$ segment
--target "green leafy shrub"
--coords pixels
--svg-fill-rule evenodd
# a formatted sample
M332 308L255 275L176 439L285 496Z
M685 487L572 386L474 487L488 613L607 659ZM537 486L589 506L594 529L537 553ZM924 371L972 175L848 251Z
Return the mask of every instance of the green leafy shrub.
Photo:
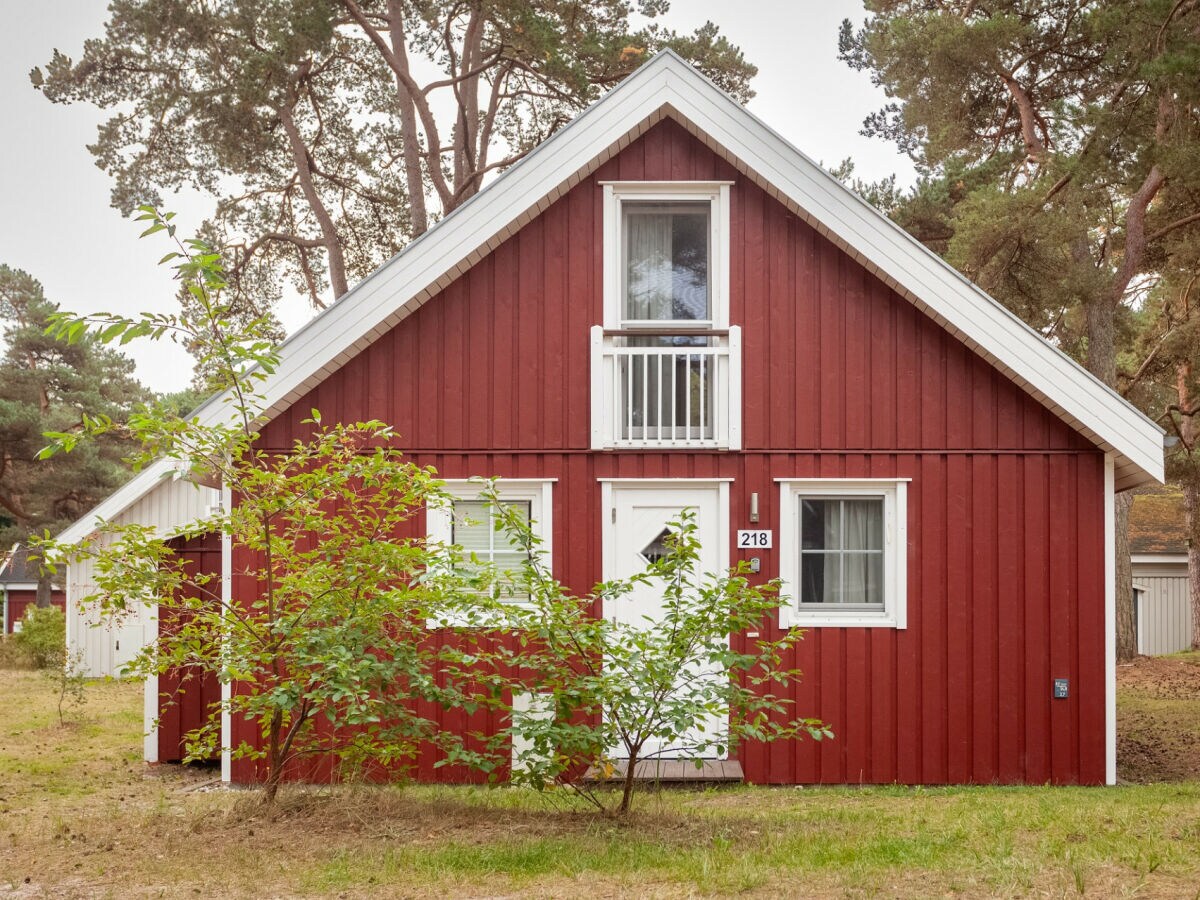
M118 430L141 446L131 459L140 467L164 458L219 482L236 499L166 535L136 522L103 523L92 538L69 547L40 542L45 558L91 560L96 593L82 599L99 609L104 624L116 623L144 607L159 617L158 635L125 667L125 673L144 677L179 672L210 675L237 688L207 709L203 725L186 736L189 759L209 757L221 747L223 715L253 723L258 737L230 747L233 760L255 760L267 802L273 802L288 765L319 755L336 757L348 771L393 769L415 756L422 742L461 742L417 710L459 708L470 700L442 675L441 647L427 640L426 622L438 607L444 580L425 578L442 558L420 538L410 538L408 523L428 506L447 502L434 472L404 460L391 429L378 421L323 426L317 409L305 423L312 433L281 454L259 448L263 381L279 364L266 318L238 326L219 256L200 240L178 240L168 214L142 207L147 236L164 231L175 247L162 261L172 264L192 301L178 314L148 313L137 318L57 315L51 331L68 342L92 333L100 343L169 337L190 347L211 390L226 391L229 416L210 420L181 416L173 405L152 405L123 423L85 414L80 430L50 434L42 458L69 451L78 443ZM172 538L193 539L219 533L247 555L234 590L226 596L217 574L193 570L171 545ZM60 680L60 697L73 697L71 681Z
M451 748L445 763L461 763L542 791L561 784L601 809L621 816L629 812L638 782L638 763L668 756L701 766L705 759L724 758L744 742L833 738L832 730L818 719L798 713L786 692L802 673L789 664L802 632L792 628L773 640L761 636L735 650L729 635L754 631L767 635L780 606L778 580L759 585L751 583L746 561L725 572L703 572L694 510L685 509L668 526L664 555L633 576L598 584L591 595L578 598L552 577L529 521L504 502L495 481L482 490L511 544L522 548L527 561L516 573L483 572L496 586L513 585L528 602L506 603L501 589L465 594L451 586L443 593L447 601L461 603L457 621L508 635L512 640L467 646L457 677L461 683L473 677L485 686L479 703L491 706L508 723L491 735L478 735L480 743ZM662 610L654 619L612 615L639 588L659 593ZM587 769L597 780L621 785L614 805L578 777Z
M32 606L27 609L22 621L21 631L13 637L14 642L29 654L36 668L45 668L64 665L65 660L66 636L65 616L61 609L54 607L39 608Z
M21 643L17 635L5 635L0 637L0 670L21 670L34 668L34 660L27 647Z

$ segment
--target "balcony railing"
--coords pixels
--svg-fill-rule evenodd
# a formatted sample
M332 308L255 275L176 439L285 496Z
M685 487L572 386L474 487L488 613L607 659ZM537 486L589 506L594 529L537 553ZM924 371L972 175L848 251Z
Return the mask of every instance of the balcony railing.
M613 330L594 325L591 332L592 356L592 444L594 448L643 447L703 447L736 449L740 447L740 328L710 331L646 328Z

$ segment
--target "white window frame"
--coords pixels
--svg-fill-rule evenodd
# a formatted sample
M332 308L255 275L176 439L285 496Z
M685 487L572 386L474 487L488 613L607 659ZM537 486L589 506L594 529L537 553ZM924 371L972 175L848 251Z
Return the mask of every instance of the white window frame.
M497 492L502 502L530 502L530 526L532 533L540 539L537 555L540 563L549 571L553 572L553 485L557 479L498 479L496 483ZM451 504L429 503L426 508L426 539L430 545L448 547L453 544L453 512ZM486 484L479 479L443 481L445 493L453 500L476 501L484 499L482 494ZM428 627L447 627L467 624L446 619L430 619L427 623ZM526 605L528 601L514 600L508 601L518 606Z
M742 449L741 328L730 323L730 181L601 181L603 195L603 323L591 328L591 445L593 449L634 449L702 447L729 450ZM651 333L664 330L726 333L714 339L721 352L715 355L713 434L712 439L658 439L647 434L642 437L619 437L616 359L614 341L604 331L645 331ZM710 204L709 267L710 320L624 320L623 202L638 202L687 202L706 201Z
M779 541L781 592L780 627L882 627L905 630L907 623L907 486L910 479L781 479L775 479L780 487ZM799 598L800 550L799 546L801 501L805 498L882 498L884 509L884 604L878 611L838 610L835 603L818 610L811 605L802 607Z
M617 182L601 182L603 189L604 324L606 328L694 328L698 331L729 328L729 288L730 248L729 201L731 181L621 181ZM710 203L709 267L710 321L672 320L626 321L623 316L624 252L622 203L626 201L643 202L693 202L705 200Z

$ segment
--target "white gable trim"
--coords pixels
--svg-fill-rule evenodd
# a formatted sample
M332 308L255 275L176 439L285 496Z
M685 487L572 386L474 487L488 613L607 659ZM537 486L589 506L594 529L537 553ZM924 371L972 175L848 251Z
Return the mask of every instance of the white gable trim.
M284 342L277 372L263 385L269 416L282 410L407 316L664 116L673 117L712 148L1050 408L1056 415L1115 457L1117 490L1163 478L1162 431L1136 409L875 209L840 183L674 53L664 50L479 193L370 275ZM76 541L154 487L167 467L155 464L62 534L62 540ZM213 422L229 413L219 396L196 411L202 422Z

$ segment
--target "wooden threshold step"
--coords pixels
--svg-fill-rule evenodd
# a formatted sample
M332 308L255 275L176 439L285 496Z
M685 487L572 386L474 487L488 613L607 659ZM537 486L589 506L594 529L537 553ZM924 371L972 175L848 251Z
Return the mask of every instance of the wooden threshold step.
M635 765L634 778L638 781L683 784L722 783L735 783L744 781L744 773L738 761L710 759L701 760L699 767L694 760L663 759L642 760ZM628 760L616 760L607 781L623 781L628 769ZM592 782L603 782L607 779L594 767L588 769L582 780Z

